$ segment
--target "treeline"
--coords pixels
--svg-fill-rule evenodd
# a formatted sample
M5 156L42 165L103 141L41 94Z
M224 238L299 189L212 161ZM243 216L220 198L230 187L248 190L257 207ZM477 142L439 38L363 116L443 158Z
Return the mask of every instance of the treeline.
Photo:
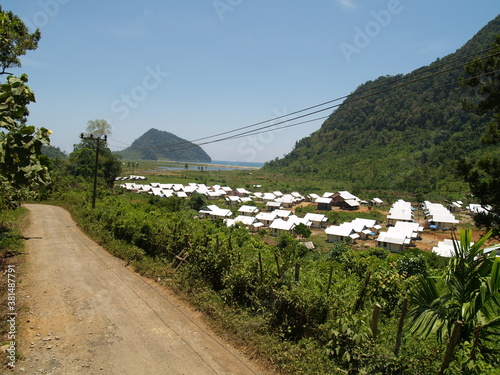
M361 85L324 123L318 131L296 143L294 150L283 158L268 162L263 169L280 171L304 176L311 175L352 183L363 189L390 189L424 194L433 191L461 191L465 186L456 175L458 160L483 154L489 147L481 143L489 119L464 111L461 104L463 99L473 97L473 91L460 85L460 78L466 76L464 64L468 62L467 56L487 49L500 31L500 17L497 17L457 52L406 75L385 76Z

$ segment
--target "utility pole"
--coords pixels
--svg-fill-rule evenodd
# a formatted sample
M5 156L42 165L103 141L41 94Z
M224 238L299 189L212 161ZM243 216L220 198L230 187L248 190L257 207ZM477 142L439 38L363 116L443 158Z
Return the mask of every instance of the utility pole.
M101 137L94 136L93 133L86 137L82 132L80 136L81 139L90 140L94 142L96 146L96 154L94 170L93 196L92 199L92 207L94 210L95 206L96 200L97 178L98 166L99 151L101 146L106 144L107 140L107 135L104 135L101 139Z

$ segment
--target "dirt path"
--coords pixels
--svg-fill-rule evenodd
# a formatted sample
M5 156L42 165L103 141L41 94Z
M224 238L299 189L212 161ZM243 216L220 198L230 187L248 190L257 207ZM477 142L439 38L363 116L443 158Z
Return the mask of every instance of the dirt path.
M89 239L79 230L67 211L58 207L42 205L26 205L31 212L31 223L24 236L29 238L27 247L28 261L27 272L18 288L18 298L27 309L20 316L21 339L18 343L21 352L25 357L17 362L13 374L52 374L56 375L85 374L121 375L176 374L254 374L261 373L237 352L211 333L194 311L190 310L167 291L145 280L125 267L123 262L113 257Z

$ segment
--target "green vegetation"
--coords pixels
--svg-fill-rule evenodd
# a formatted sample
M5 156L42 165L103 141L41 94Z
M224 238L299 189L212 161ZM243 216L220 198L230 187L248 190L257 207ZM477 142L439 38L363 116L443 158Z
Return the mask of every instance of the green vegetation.
M22 272L22 267L23 261L22 257L24 246L24 241L21 232L27 220L27 210L23 208L15 210L0 210L0 269L2 272L0 279L0 315L4 318L0 320L0 346L8 344L12 341L8 334L10 329L10 325L6 318L8 312L12 312L9 308L9 292L16 292L11 288L9 289L9 279L7 276L7 269L15 270L14 274L17 285L23 280L19 278ZM10 362L6 354L0 359L0 368ZM15 355L21 355L17 351Z
M416 70L408 75L386 76L363 84L327 119L319 130L297 142L293 151L284 157L266 163L264 169L268 171L278 171L302 177L320 179L324 178L335 179L352 191L362 189L379 189L409 192L426 195L432 192L458 193L466 189L466 184L456 176L457 162L466 157L475 158L493 149L493 145L485 145L481 141L490 120L461 108L461 100L474 96L474 90L460 85L460 78L465 75L464 66L470 55L488 49L500 30L500 17L497 17L460 49L428 66Z
M164 159L176 161L207 162L211 161L210 156L200 147L195 145L191 142L181 138L171 133L154 129L150 129L145 133L134 141L131 146L119 152L123 159L134 160L153 160Z
M404 298L409 297L421 278L447 274L447 262L433 254L414 249L396 255L379 248L355 250L349 246L328 244L315 250L309 250L288 234L272 239L265 233L251 236L246 229L235 227L227 228L223 222L198 219L194 203L197 199L187 200L176 198L161 199L129 193L102 195L94 211L77 189L63 191L59 196L82 227L115 255L124 259L140 273L155 279L180 293L211 319L217 329L283 373L296 374L357 374L361 372L391 374L421 374L438 373L447 345L433 336L426 337L405 335L397 356L395 352L397 329ZM375 304L380 305L381 313L375 337L371 324ZM491 368L490 362L479 352L474 362L475 368ZM471 353L465 341L456 348L461 360ZM464 365L452 362L447 373L459 374ZM409 332L410 322L407 318L403 332ZM492 347L498 350L498 341ZM381 215L374 211L368 214Z
M498 145L500 141L500 76L498 72L500 68L500 34L492 45L491 52L482 59L478 58L467 65L467 72L471 78L463 80L463 85L477 88L478 96L477 101L465 100L463 104L464 108L490 119L489 127L482 139L483 143L491 145ZM482 205L491 207L489 212L484 212L475 216L476 225L483 228L493 229L493 234L500 237L500 191L498 187L500 183L500 151L497 146L475 160L468 159L461 162L459 166L459 172L463 179L468 182L472 193L477 197Z
M220 220L212 221L198 218L198 209L207 203L205 196L159 198L128 193L110 188L123 165L107 148L101 151L97 173L100 180L96 208L90 207L95 151L92 139L82 139L67 159L54 160L53 184L48 188L41 188L48 180L48 159L41 155L41 145L48 142L49 131L25 126L26 106L35 99L25 76L8 78L0 93L0 126L8 131L1 134L0 165L1 192L4 205L16 206L35 189L51 202L68 207L80 226L115 255L123 259L138 272L180 293L211 319L215 328L282 374L498 374L500 295L500 261L480 254L485 238L470 246L470 232L463 232L456 258L448 262L431 253L413 249L395 255L377 247L356 249L346 244L327 244L324 235L313 234L302 226L300 235L322 245L311 250L288 234L272 239L264 230L255 236L237 225L229 228ZM186 167L168 177L148 175L157 182L195 182L252 188L260 184L263 191L319 193L338 190L363 191L365 199L377 196L389 202L398 197L430 198L430 194L461 197L467 186L457 181L452 173L459 158L480 156L492 147L480 143L490 120L460 109L460 98L473 92L448 84L459 79L458 69L397 89L402 100L393 100L393 94L363 95L382 83L387 87L397 85L393 76L366 83L328 119L319 131L299 142L293 152L284 159L270 162L263 171L191 171ZM0 49L5 69L20 64L16 57L35 47L40 33L29 35L18 18L1 12L2 21ZM4 268L22 248L21 238L14 226L23 210L0 211L0 260ZM157 143L166 133L151 129L128 150L131 157L210 161L208 156L157 154L166 142ZM500 24L498 17L460 50L430 66L440 71L439 65L484 49ZM364 214L328 211L329 222L339 224L357 217L380 219L384 215L375 208ZM88 130L100 137L108 134L105 122L90 122ZM126 164L127 174L158 163L140 161ZM454 336L452 326L463 324L452 351L446 341ZM173 152L184 140L170 137ZM9 41L11 23L21 32ZM297 213L315 212L313 208L303 207Z

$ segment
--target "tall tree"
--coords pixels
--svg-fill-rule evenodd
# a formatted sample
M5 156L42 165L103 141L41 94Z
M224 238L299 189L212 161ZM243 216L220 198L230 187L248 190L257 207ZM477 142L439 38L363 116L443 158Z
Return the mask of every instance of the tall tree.
M1 70L0 74L10 74L6 72L6 70L13 67L21 67L20 56L25 55L27 50L35 50L41 37L41 33L38 29L34 32L30 34L27 27L18 16L14 15L12 11L3 11L0 5L0 64Z
M28 80L28 76L24 74L19 77L10 76L0 86L0 204L12 208L17 208L22 200L36 195L37 187L50 183L49 162L47 157L42 155L41 148L43 144L49 144L50 131L42 127L38 129L26 124L28 113L28 105L36 100L34 94L26 84ZM36 49L40 34L38 30L32 34L28 34L28 29L20 19L11 12L4 12L0 7L0 66L2 70L0 74L7 74L5 69L21 66L19 56L24 55L26 51Z
M475 221L478 226L493 229L493 236L500 236L500 150L496 146L500 141L500 35L497 35L496 39L491 48L485 56L479 57L468 64L466 68L469 77L462 80L462 85L476 88L477 94L475 99L465 99L462 104L464 109L471 111L483 116L487 116L491 118L488 129L482 140L485 144L496 145L489 148L481 157L474 161L464 160L459 163L458 170L463 179L469 183L472 194L479 199L479 203L487 209L475 216Z
M106 120L100 119L96 119L98 120L94 120L88 121L86 131L87 133L91 134L96 137L102 137L110 135L112 134L111 126Z
M93 176L95 164L96 143L88 139L82 139L81 143L74 145L73 153L70 153L67 169L68 173L74 176L79 176L90 180ZM120 159L114 155L108 147L101 146L99 152L98 177L103 179L108 187L112 187L116 178L121 172L121 168L122 164Z

